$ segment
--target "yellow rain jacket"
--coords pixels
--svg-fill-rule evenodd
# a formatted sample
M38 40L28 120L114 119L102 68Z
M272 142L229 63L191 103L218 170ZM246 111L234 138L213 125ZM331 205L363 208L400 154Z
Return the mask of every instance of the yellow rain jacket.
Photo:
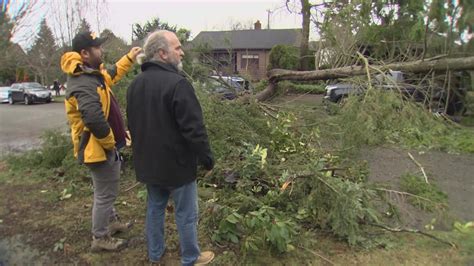
M133 64L130 54L124 55L112 68L106 69L102 63L99 70L90 69L83 65L80 54L76 52L68 52L63 55L61 59L61 68L68 76L65 103L66 114L71 128L71 135L74 148L74 156L78 159L80 163L92 163L101 162L106 160L106 151L113 151L115 146L115 141L113 133L107 121L110 109L112 91L110 87L120 80L129 70Z

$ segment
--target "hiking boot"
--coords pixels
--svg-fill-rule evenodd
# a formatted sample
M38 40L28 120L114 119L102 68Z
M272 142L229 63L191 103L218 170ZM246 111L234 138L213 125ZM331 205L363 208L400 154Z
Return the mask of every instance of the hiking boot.
M91 250L92 252L105 251L117 251L121 249L126 246L126 240L117 238L115 238L108 236L107 236L99 238L93 237L93 240L91 246Z
M203 251L205 252L201 252L200 256L198 258L194 263L194 265L205 265L211 262L213 259L215 255L214 254L212 251Z
M112 236L117 233L124 233L129 231L133 225L135 223L131 222L124 223L119 220L116 220L109 223L108 228L110 236Z

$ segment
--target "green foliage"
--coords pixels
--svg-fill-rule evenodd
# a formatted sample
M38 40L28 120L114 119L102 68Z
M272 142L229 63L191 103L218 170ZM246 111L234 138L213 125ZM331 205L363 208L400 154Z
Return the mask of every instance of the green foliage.
M13 170L30 169L37 167L42 168L55 168L61 166L63 160L69 152L72 152L72 146L70 138L57 131L46 131L42 137L42 144L40 149L29 151L24 154L16 155L12 155L7 158L7 161Z
M268 80L264 79L260 81L256 84L255 84L254 88L254 92L255 94L259 92L264 90L268 85L269 84Z
M351 178L333 176L328 172L320 171L325 167L338 165L340 161L337 157L322 152L317 145L319 137L317 128L297 128L298 120L293 113L278 112L272 117L258 107L257 102L244 105L228 101L221 101L207 95L197 87L212 145L217 161L216 167L212 175L202 180L203 184L213 184L218 187L212 192L212 197L205 201L205 210L209 212L202 215L202 222L213 236L213 240L222 244L226 243L238 244L246 254L263 249L279 253L291 251L298 239L301 228L310 229L324 228L353 245L359 244L366 240L361 222L376 221L378 214L370 203L378 196L364 184L366 178L361 175L361 171L354 169L356 173L349 172Z
M397 61L405 61L420 58L422 54L426 57L435 56L441 53L449 53L451 49L461 51L462 47L454 43L460 43L465 46L467 32L472 32L474 8L472 1L446 1L442 0L426 1L387 1L383 0L371 1L361 0L340 5L335 3L329 5L324 14L324 19L319 26L321 38L327 42L326 47L337 51L332 61L340 61L341 57L345 58L343 65L350 65L358 62L354 55L358 51L374 60ZM423 48L425 41L427 46Z
M470 255L471 259L474 258L474 222L471 221L466 223L456 222L454 224L454 232L456 237L456 241L459 245L462 252L463 253L467 255Z
M267 130L266 119L262 116L257 104L258 103L252 102L248 105L243 105L233 101L222 101L217 96L208 94L199 82L194 85L203 110L206 125L211 141L212 149L217 160L221 159L229 162L229 164L234 164L237 162L244 143L248 143L248 140L259 139L262 146L267 146L270 140L266 134Z
M282 88L286 91L288 91L298 93L303 93L320 94L324 94L325 92L325 87L326 85L321 83L319 84L305 84L288 81L282 81L278 83L278 88Z
M278 68L285 69L294 70L298 69L299 63L299 49L293 46L283 45L277 45L272 48L270 52L269 59L268 69L273 69Z
M53 80L57 79L59 75L58 73L62 73L59 68L60 55L58 47L55 42L55 38L50 27L48 25L45 19L43 19L40 25L40 29L36 37L33 45L28 52L28 62L32 69L31 70L34 74L40 76L40 81L43 85L47 85L52 84Z
M142 189L137 192L137 198L144 202L146 202L147 196L147 192L146 188L144 189Z
M41 165L47 168L53 168L61 166L64 158L71 152L72 148L71 140L69 136L62 134L58 131L46 131L42 138L43 142L41 152L42 162L41 160Z
M390 92L375 90L371 90L363 96L355 96L349 97L340 111L340 115L335 118L335 121L338 126L341 133L339 136L344 147L359 147L366 144L371 145L376 145L386 143L392 144L397 143L407 147L416 148L422 148L470 152L474 152L474 138L468 129L453 127L447 122L431 113L422 106L406 100L397 92Z
M242 156L245 158L242 161L241 174L242 178L246 179L250 179L261 176L263 173L263 169L265 168L267 155L267 149L262 147L258 143L255 148L249 147Z
M58 175L57 179L62 182L69 180L71 181L76 180L80 178L84 179L89 176L89 171L85 165L80 165L77 159L74 157L72 149L68 151L68 152L62 161L61 166L58 170L62 173Z
M233 212L220 221L219 224L218 229L212 237L213 242L214 241L219 242L223 241L223 240L232 242L236 244L239 242L239 232L237 226L239 222L243 217L239 214L235 212Z
M420 208L424 210L432 211L436 209L440 209L440 207L447 206L447 195L439 189L438 185L431 183L427 184L422 177L415 175L410 174L406 174L401 177L401 181L400 185L401 189L417 196L421 197L422 199L411 197L409 198L409 202L413 205Z
M91 26L88 21L84 18L82 18L80 23L76 31L77 33L82 32L91 32Z
M232 212L220 221L218 228L214 233L212 237L213 241L221 242L222 240L229 241L235 244L239 243L239 240L243 242L242 246L245 253L259 252L260 249L265 248L273 249L280 253L294 250L294 246L291 244L294 236L297 232L296 224L289 218L284 219L276 215L275 208L264 206L254 211L248 212L244 217L236 212Z
M173 26L167 23L168 22L162 22L159 18L155 18L151 20L146 22L145 24L141 25L139 23L135 23L133 29L133 33L134 39L139 40L144 40L148 35L150 33L157 30L161 29L170 31L175 32L177 31L177 26Z
M12 44L10 40L12 36L13 23L12 23L10 18L7 12L0 10L0 60L3 64L0 64L0 84L5 84L5 83L14 81L15 73L14 69L10 68L10 63L8 59L8 55L7 51L9 51Z
M103 51L103 59L106 64L114 64L122 57L127 54L130 48L125 41L115 35L111 30L106 29L101 32L100 37L102 38L106 38L106 42L102 45Z

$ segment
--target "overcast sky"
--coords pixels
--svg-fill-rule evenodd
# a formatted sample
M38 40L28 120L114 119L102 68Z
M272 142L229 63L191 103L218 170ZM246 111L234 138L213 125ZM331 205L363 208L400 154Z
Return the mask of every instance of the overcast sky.
M193 38L201 31L228 30L233 22L240 22L246 25L260 20L263 29L267 27L267 10L275 11L270 15L270 28L301 28L301 19L299 15L295 14L290 14L285 7L285 0L248 0L232 1L216 0L212 1L182 0L167 1L163 0L157 1L108 1L108 23L104 23L106 27L110 28L113 32L129 41L131 37L131 26L134 22L142 24L155 17L159 17L163 21L167 22L172 25L176 25L180 28L185 28L191 30Z
M97 27L97 18L93 15L85 16L94 31L102 30L106 28L110 29L118 36L129 42L131 42L132 24L137 23L143 24L152 19L158 17L162 21L191 31L191 37L195 37L200 31L207 31L226 30L230 29L232 24L239 22L245 25L251 25L259 19L263 29L267 28L268 10L270 10L270 28L274 29L289 28L301 28L301 16L295 13L289 13L285 5L286 0L187 0L139 0L135 1L129 0L106 0L106 8L102 15L100 27ZM51 1L64 1L62 0L45 0L41 8L31 19L27 29L15 36L13 41L18 42L24 47L28 47L34 38L32 38L39 28L39 21L45 16L51 26L51 9L47 3ZM294 0L290 2L298 4L299 0ZM100 4L104 0L98 0Z

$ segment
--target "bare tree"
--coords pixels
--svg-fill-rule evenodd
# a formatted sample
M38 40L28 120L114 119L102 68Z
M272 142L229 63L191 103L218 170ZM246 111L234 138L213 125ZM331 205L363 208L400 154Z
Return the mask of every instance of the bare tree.
M11 37L14 38L17 43L28 43L32 37L30 29L39 25L39 21L34 20L37 18L37 12L41 9L44 4L37 0L32 0L30 1L11 1L6 11L8 14L13 27L11 31ZM25 31L28 30L28 32Z
M230 17L228 24L229 25L228 28L229 29L233 31L238 30L249 30L254 28L254 21L250 20L244 21L238 21L231 18Z
M71 42L79 27L82 20L86 18L93 19L97 24L98 33L101 33L101 24L103 19L106 15L108 6L106 0L53 0L48 2L49 14L48 20L52 18L53 22L51 24L54 35L59 39L62 46L71 46Z

